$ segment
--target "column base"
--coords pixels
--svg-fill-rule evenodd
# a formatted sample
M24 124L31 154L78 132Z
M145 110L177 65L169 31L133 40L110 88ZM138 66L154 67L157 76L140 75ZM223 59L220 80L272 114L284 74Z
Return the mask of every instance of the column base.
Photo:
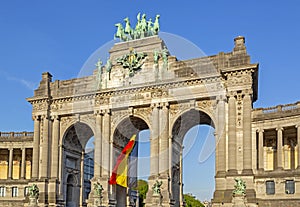
M242 171L242 175L249 175L249 176L253 175L253 170L251 169L243 169Z
M226 176L226 172L224 171L218 171L215 176L215 178L225 178Z
M238 171L235 169L229 169L226 174L226 176L234 176L238 175Z
M277 171L283 171L284 170L283 167L278 167L274 170Z

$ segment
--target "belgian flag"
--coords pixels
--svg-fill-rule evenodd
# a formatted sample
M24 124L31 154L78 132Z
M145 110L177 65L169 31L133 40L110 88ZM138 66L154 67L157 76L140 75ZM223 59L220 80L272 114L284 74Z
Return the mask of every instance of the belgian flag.
M109 182L111 185L117 184L119 185L127 188L128 186L128 171L129 167L128 164L128 160L129 156L133 149L136 144L136 135L133 135L127 144L123 149L121 153L117 159L117 161L111 175Z

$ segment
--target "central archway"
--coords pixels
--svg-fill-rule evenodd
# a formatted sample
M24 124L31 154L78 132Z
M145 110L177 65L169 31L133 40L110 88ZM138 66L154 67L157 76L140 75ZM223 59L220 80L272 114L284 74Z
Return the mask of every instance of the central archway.
M114 130L113 137L113 166L115 165L117 157L119 156L122 150L128 142L131 137L135 134L138 135L141 131L149 129L149 126L144 119L135 116L132 116L122 119ZM131 161L129 168L130 176L128 182L129 187L127 193L127 188L124 188L118 185L113 186L113 193L118 207L122 207L127 206L127 196L129 196L129 200L131 203L133 199L130 196L131 186L135 186L138 178L138 154L130 157ZM139 136L137 136L136 142L137 146L139 141Z
M192 109L182 113L176 120L172 128L172 166L171 173L172 179L171 186L173 198L175 202L175 206L178 207L184 205L183 190L183 141L188 131L194 127L200 125L207 125L216 128L212 118L205 112L200 110Z

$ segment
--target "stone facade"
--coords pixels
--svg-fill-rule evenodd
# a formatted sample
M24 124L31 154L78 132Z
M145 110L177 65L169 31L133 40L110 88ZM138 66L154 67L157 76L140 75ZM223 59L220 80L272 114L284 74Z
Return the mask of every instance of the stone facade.
M33 97L28 99L33 108L34 132L21 135L17 138L13 135L1 134L0 153L1 157L0 176L0 186L5 187L6 194L0 197L1 206L11 206L17 199L21 206L28 202L23 192L25 187L34 183L38 185L40 192L38 203L40 207L61 206L99 206L127 206L126 189L107 184L117 156L133 134L145 129L150 129L150 150L151 154L150 165L149 190L146 200L146 206L171 206L183 206L182 160L183 138L188 130L197 124L206 124L215 128L216 154L215 191L212 206L232 206L232 192L234 188L234 178L239 177L245 181L247 186L246 198L247 206L277 206L290 205L299 206L300 196L299 185L300 135L298 126L300 122L299 111L299 104L280 106L268 109L253 109L253 102L257 101L258 79L258 64L252 64L246 50L244 37L234 38L234 51L227 53L221 52L217 55L184 61L180 61L171 55L164 59L160 56L155 60L154 51L162 52L165 43L157 36L115 44L110 51L111 68L99 67L92 76L61 81L52 81L52 74L43 73L41 82ZM94 176L91 181L92 185L98 181L104 187L103 198L99 198L92 190L87 200L84 195L84 149L87 142L93 135L95 140L94 163ZM131 47L137 53L145 52L146 56L140 63L141 67L132 74L115 59L128 54L133 59ZM157 180L162 181L161 196L154 195L151 187ZM11 187L19 187L18 198L12 198Z

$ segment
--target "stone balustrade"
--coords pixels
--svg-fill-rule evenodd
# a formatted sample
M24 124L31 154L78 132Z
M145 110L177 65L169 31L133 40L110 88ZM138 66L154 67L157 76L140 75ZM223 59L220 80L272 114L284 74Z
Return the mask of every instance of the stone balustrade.
M296 103L282 105L278 105L273 107L261 108L254 109L252 112L253 117L253 121L257 121L262 120L277 118L285 116L289 116L298 115L300 114L300 102L296 102Z
M31 132L27 132L23 131L25 132L0 132L0 139L3 138L7 138L9 139L18 138L26 139L29 138L27 139L31 138L31 139L33 138L33 134L35 133Z

